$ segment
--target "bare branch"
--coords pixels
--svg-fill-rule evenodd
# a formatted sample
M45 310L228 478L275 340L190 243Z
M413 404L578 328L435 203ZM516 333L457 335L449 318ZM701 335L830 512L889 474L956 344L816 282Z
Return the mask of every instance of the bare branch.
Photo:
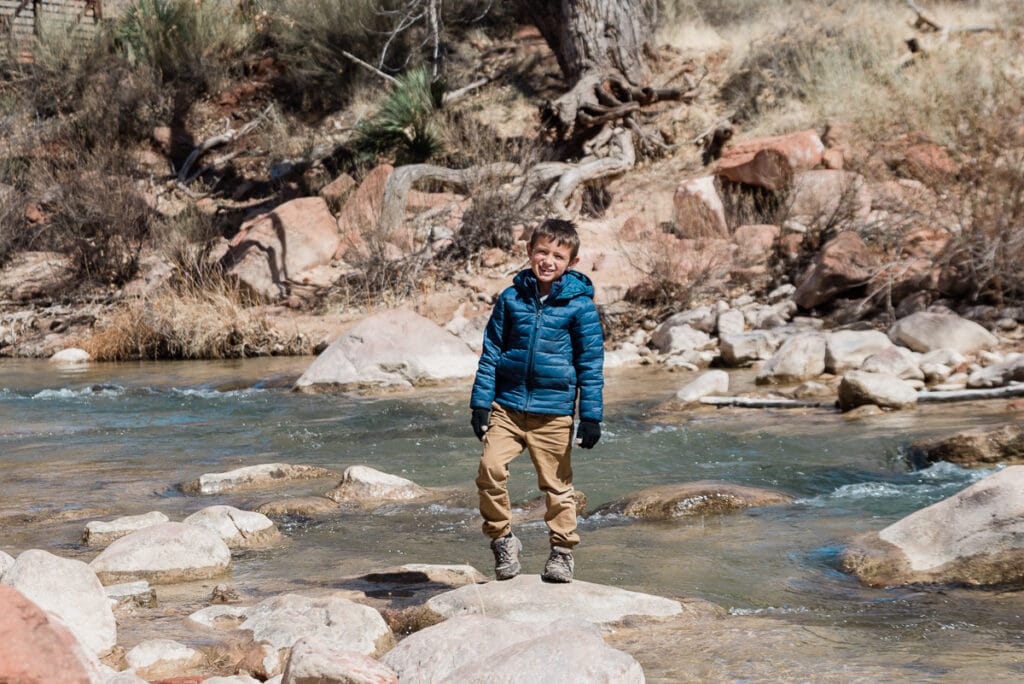
M397 84L397 79L353 55L347 51L342 50L342 54L347 58L359 65L371 71L380 77L393 85Z

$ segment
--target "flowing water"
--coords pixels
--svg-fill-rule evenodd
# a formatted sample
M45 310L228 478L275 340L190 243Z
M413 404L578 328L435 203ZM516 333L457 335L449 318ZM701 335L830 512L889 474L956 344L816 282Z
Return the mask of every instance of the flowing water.
M991 471L969 471L945 464L911 472L900 457L900 447L916 437L1006 421L1005 402L943 405L850 422L827 411L666 411L658 408L687 377L643 368L612 372L607 379L605 433L597 449L573 453L577 488L586 493L590 508L649 485L707 479L780 489L799 497L794 505L666 524L640 523L616 517L584 518L577 556L578 578L666 596L700 598L721 606L732 615L729 653L709 653L708 635L665 635L665 646L655 654L639 655L651 680L817 679L826 671L842 680L1005 681L1024 679L1024 592L953 589L868 589L836 569L844 542L955 493ZM311 360L294 358L220 362L102 364L68 370L29 360L0 360L0 549L13 555L32 547L88 561L97 553L77 541L86 521L160 510L175 520L214 502L248 507L286 494L324 492L333 482L302 483L287 490L200 498L183 496L175 485L200 475L268 462L314 464L339 470L362 463L452 493L439 502L347 511L318 523L284 523L287 542L271 550L244 553L234 561L230 583L254 599L274 592L345 588L345 578L406 563L468 563L489 573L491 557L477 519L473 481L479 446L468 425L468 385L365 397L353 395L308 396L287 389ZM525 572L539 572L547 551L544 523L527 523L517 528L526 545ZM528 457L512 465L512 498L526 502L537 494ZM152 630L133 622L119 633L129 646ZM696 657L722 665L713 672L693 665Z

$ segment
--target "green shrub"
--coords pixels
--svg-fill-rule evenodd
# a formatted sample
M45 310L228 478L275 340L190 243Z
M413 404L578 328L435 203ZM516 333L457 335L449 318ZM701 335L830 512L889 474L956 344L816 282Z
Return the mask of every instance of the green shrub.
M374 115L360 123L356 130L355 145L358 155L371 162L378 156L395 153L398 164L423 162L442 153L443 145L439 114L442 106L443 86L439 81L432 81L428 69L416 68L398 77L398 82L385 97Z

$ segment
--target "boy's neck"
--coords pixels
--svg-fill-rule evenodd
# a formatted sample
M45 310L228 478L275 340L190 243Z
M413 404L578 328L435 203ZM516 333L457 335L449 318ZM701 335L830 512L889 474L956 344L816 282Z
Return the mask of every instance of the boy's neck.
M551 291L552 287L552 283L545 283L537 282L537 287L538 293L540 297L544 297L549 295Z

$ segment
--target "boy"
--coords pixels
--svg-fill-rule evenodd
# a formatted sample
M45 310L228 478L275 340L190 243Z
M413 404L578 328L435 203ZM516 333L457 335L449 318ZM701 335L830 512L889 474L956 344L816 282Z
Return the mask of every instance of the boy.
M549 582L571 582L574 569L573 548L578 542L570 460L573 421L578 395L580 422L576 442L584 449L591 449L600 438L603 407L603 335L593 298L594 288L588 277L571 269L578 262L579 236L572 222L549 218L534 230L528 243L529 269L521 271L496 302L484 334L484 341L471 399L473 431L484 444L477 480L484 535L490 536L497 580L510 579L520 573L519 553L523 545L511 532L511 508L507 488L508 464L526 448L529 452L538 476L538 486L545 495L551 552L541 578Z

